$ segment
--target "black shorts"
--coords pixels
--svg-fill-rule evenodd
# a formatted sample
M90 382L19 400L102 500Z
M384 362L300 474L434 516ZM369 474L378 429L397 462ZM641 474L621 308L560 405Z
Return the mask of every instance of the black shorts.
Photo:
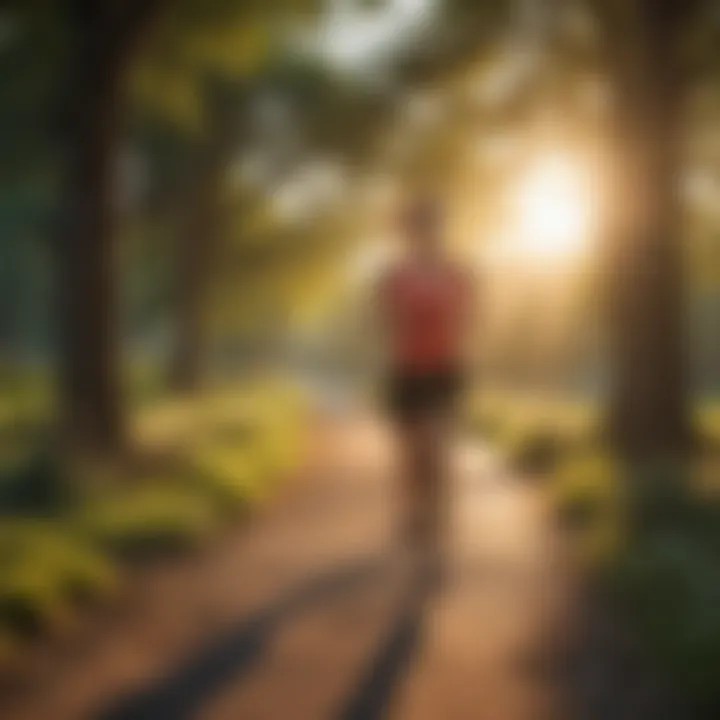
M462 390L463 384L461 372L455 367L428 372L415 374L404 371L397 371L390 374L386 390L386 407L392 419L399 422L406 422L428 416L439 416L452 414Z

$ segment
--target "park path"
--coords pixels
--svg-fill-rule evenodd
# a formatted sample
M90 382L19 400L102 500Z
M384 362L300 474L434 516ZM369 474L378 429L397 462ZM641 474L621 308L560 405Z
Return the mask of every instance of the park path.
M441 594L421 600L409 593L390 553L395 499L387 435L374 420L356 420L324 429L318 456L306 478L291 485L276 502L260 511L249 524L208 550L148 574L121 607L89 628L85 638L51 652L36 667L32 682L0 709L4 720L116 720L198 718L205 720L354 720L384 717L400 720L554 720L564 717L558 685L544 669L549 647L561 637L573 604L573 589L539 495L533 487L506 474L478 444L465 440L457 449L453 491L452 555L449 580Z

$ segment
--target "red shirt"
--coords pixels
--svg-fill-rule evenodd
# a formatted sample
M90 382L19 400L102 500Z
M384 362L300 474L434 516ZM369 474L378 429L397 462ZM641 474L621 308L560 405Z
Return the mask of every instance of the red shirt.
M391 356L395 368L412 372L423 372L446 369L453 366L460 360L470 295L470 284L466 275L459 267L444 262L433 266L422 266L412 263L406 263L391 270L385 278L382 289L384 311L390 334Z

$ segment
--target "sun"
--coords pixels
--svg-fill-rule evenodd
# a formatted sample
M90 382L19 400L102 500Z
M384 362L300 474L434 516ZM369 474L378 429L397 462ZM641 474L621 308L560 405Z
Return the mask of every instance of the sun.
M516 227L517 250L531 259L559 260L580 253L587 242L590 223L590 205L584 177L578 164L568 158L557 156L548 156L535 163L520 180L513 203L514 220Z

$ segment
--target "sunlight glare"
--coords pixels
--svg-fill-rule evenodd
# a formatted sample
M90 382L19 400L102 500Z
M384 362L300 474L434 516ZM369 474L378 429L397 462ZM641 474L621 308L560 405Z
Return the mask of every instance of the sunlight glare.
M587 239L589 228L589 204L580 170L568 159L557 157L548 157L534 166L520 182L516 199L518 250L534 258L562 259L581 251Z

